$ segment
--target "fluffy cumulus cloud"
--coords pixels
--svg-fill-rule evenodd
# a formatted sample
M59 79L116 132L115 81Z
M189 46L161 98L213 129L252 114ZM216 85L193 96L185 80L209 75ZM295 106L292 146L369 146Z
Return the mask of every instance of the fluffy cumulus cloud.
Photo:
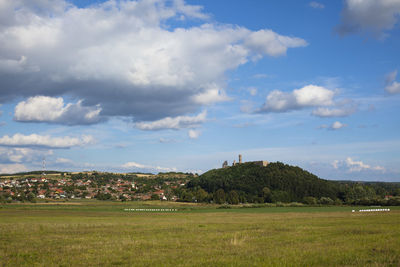
M190 139L196 139L201 135L201 131L199 130L190 129L188 132L188 135Z
M258 30L260 31L253 32L248 35L245 41L245 46L252 51L256 52L256 57L262 57L263 55L278 56L285 55L288 48L306 46L307 42L300 38L284 36L280 35L276 33L271 30Z
M58 149L65 148L69 148L79 146L83 146L94 143L94 138L91 136L83 136L79 138L77 137L53 137L46 135L30 134L32 135L25 135L17 133L12 136L6 135L0 138L0 146L15 147L31 147L54 148Z
M333 122L331 125L325 125L325 124L320 126L319 128L321 129L338 130L343 128L347 126L347 124L342 123L338 121Z
M334 104L333 98L336 92L320 86L312 85L307 85L300 89L296 89L291 92L285 92L277 90L272 91L266 98L266 101L262 107L257 111L262 112L285 112L289 111L303 109L301 108L311 107L330 106Z
M336 130L340 129L347 126L347 124L344 124L338 121L334 122L331 126L331 129Z
M388 74L387 73L386 79L386 83L385 90L387 93L394 94L400 93L400 83L396 81L397 71L398 70L396 70L392 72Z
M120 166L124 169L131 170L142 170L151 171L164 172L175 171L178 169L174 168L162 167L158 166L154 166L142 164L135 162L128 162Z
M363 32L369 32L380 38L385 36L384 32L392 29L397 24L400 13L400 1L396 0L346 0L342 13L341 23L336 30L342 35Z
M22 122L40 122L57 123L70 125L85 124L91 124L100 122L103 118L99 115L102 109L98 105L90 107L83 106L81 100L74 104L70 103L65 105L62 97L34 96L36 97L30 97L27 101L23 101L17 104L15 108L14 120Z
M332 164L332 166L336 169L344 169L350 172L373 171L381 172L385 172L385 168L381 166L372 166L364 163L364 162L355 160L350 157L347 157L346 160L335 160Z
M155 130L172 129L179 130L177 129L188 128L194 128L198 126L206 120L207 113L208 112L204 111L195 116L178 116L173 118L169 117L160 120L149 122L140 122L135 124L135 127L142 130Z
M28 99L19 105L15 119L23 121L41 121L68 124L89 124L101 121L100 116L128 116L137 121L156 121L168 117L173 118L195 113L204 106L229 99L225 92L226 81L225 74L249 61L267 56L275 57L285 55L289 48L306 46L307 42L301 38L281 35L269 29L250 30L243 27L210 22L200 6L188 5L181 0L133 1L128 0L108 1L80 8L65 0L46 1L2 0L0 8L0 85L2 89L0 104L22 97ZM60 95L82 100L74 104L65 104L59 99ZM51 107L38 107L41 101L47 101ZM75 115L77 109L84 117L78 120ZM28 114L28 109L33 109L36 113ZM48 109L55 113L45 114Z

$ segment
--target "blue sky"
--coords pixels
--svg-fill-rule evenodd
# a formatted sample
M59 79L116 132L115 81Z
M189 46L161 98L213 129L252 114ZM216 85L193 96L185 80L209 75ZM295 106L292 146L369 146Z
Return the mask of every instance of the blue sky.
M49 170L91 170L123 172L144 171L156 172L165 171L203 172L221 166L225 159L230 163L242 153L244 161L262 160L277 161L299 166L325 179L400 181L400 121L399 117L400 85L400 1L389 0L303 1L213 1L88 1L10 1L0 2L0 158L0 173L41 169L43 157Z

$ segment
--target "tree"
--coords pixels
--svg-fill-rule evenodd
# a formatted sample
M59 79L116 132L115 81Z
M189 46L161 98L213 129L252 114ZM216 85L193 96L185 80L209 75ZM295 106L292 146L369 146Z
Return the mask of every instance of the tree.
M262 191L263 196L264 200L264 202L272 202L271 195L271 191L268 187L264 187Z
M173 192L170 187L167 187L164 192L165 196L169 202L171 200L173 196Z
M226 197L225 198L225 193L223 189L219 189L215 192L214 197L214 199L215 203L220 204L221 204L225 203Z
M152 194L151 196L151 200L160 200L160 197L156 194Z
M204 189L200 188L195 192L195 196L198 202L203 202L207 199L208 195L208 194Z
M36 202L35 199L35 195L31 192L27 194L26 197L28 201L32 202Z
M331 198L327 197L321 197L319 201L320 204L329 205L333 205L334 203L334 202Z
M286 203L290 202L290 196L288 192L287 191L283 191L277 190L278 191L273 191L271 195L271 198L273 202L282 202Z
M229 204L239 204L239 197L238 193L234 190L233 190L228 193L228 195L227 200Z

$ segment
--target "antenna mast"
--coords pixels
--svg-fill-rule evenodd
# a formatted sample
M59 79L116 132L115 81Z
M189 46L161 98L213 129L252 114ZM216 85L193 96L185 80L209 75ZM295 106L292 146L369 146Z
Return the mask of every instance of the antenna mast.
M42 175L45 176L46 175L45 170L46 169L45 166L46 166L45 163L45 157L43 157L42 168Z

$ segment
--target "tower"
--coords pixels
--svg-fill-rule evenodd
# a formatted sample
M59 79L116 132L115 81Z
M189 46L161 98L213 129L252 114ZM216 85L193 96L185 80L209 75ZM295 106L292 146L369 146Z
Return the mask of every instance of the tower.
M242 162L242 156L243 155L239 154L239 164L243 163Z
M226 161L224 161L222 167L223 168L229 167L228 166L228 162Z
M42 168L42 176L45 176L46 175L45 170L45 157L43 157Z

